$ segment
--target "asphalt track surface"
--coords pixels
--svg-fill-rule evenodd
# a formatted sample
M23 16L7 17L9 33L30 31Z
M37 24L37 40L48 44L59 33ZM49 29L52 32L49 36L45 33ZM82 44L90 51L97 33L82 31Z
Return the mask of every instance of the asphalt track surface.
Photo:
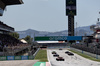
M100 62L92 61L82 57L76 54L73 55L75 56L70 56L66 54L65 55L65 51L69 51L65 49L61 50L57 49L48 49L47 51L48 55L47 53L49 60L49 61L51 64L51 66L100 66ZM62 57L66 60L64 61L56 61L56 57L53 57L52 51L56 51L58 53L56 54L60 54L58 55Z
M14 60L12 61L0 61L0 66L32 66L39 60Z

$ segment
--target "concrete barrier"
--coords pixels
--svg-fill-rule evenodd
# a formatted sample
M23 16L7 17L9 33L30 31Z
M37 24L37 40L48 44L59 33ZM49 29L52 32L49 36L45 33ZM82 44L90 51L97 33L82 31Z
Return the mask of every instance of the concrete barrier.
M48 49L47 52L47 56L49 63L50 66L52 66L50 61L49 58L48 53Z
M37 50L37 51L33 54L34 58L40 49L39 47Z

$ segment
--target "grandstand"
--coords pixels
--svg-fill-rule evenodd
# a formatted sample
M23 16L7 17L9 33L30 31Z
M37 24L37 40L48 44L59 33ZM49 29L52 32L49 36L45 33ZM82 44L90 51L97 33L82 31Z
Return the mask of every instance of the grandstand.
M23 52L26 51L30 50L32 46L33 45L26 44L28 43L24 43L19 40L15 38L8 34L11 33L15 32L13 27L9 26L8 25L3 23L3 22L0 21L0 56L4 55L2 56L13 55L18 55ZM0 0L0 16L4 15L3 14L4 9L5 11L6 6L14 5L23 4L23 1L21 0Z
M96 54L100 55L100 44L96 43L85 43L87 42L83 43L81 42L80 44L76 44L76 43L71 45L71 47L82 50L88 52L95 54Z
M15 38L8 34L14 32L14 28L12 27L7 25L0 21L0 53L1 57L3 55L9 55L7 54L11 55L14 54L12 55L19 54L17 53L26 49L29 50L27 49L31 46L28 44L22 43L21 41ZM12 52L13 52L13 53L12 54Z
M1 34L5 34L6 32L6 34L10 32L14 32L14 28L7 25L0 21L0 32Z

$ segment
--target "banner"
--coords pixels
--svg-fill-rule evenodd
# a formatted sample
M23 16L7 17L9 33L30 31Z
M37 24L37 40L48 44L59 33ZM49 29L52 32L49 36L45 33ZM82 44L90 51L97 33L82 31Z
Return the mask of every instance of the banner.
M39 37L35 37L35 41L58 41L62 40L60 41L71 40L82 40L82 36L49 36L43 37L45 36L41 37L43 36L37 36Z
M21 60L21 56L15 56L15 60Z
M5 56L0 56L0 60L2 61L3 60L7 60L7 57Z
M34 56L29 56L28 59L30 60L34 59Z
M34 60L34 56L0 56L0 61L9 60Z
M7 56L7 60L14 60L14 56Z
M21 56L21 59L24 60L28 60L28 56Z

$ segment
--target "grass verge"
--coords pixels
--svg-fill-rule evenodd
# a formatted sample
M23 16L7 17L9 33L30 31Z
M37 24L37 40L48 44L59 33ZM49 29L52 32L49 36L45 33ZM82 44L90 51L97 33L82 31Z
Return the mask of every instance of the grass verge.
M41 62L48 62L47 57L47 50L43 50L41 48L35 57L35 60L39 60Z
M85 58L95 61L100 62L100 59L97 59L93 57L89 56L85 54L83 54L79 52L72 50L69 49L69 51L73 52Z

